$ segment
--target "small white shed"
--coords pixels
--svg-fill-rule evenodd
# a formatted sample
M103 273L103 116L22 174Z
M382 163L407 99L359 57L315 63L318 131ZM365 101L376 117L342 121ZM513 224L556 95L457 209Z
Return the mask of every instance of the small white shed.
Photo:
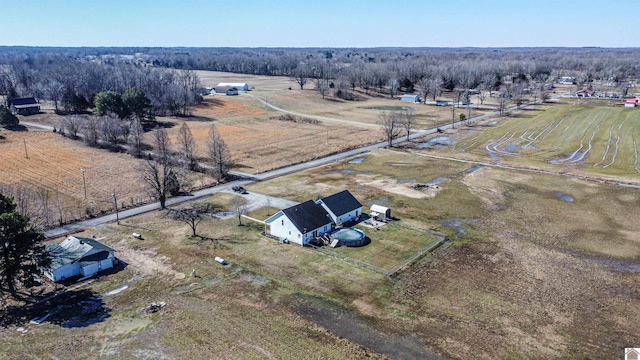
M407 102L418 103L420 102L420 99L418 95L412 94L406 94L401 96L401 101Z
M370 216L375 218L376 217L380 220L384 221L385 220L391 217L391 212L389 208L380 205L374 204L370 206Z

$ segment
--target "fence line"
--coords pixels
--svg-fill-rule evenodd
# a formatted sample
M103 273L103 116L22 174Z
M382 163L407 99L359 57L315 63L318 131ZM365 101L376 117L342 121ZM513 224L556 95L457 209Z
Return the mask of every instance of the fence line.
M362 261L351 258L347 256L340 255L333 251L310 244L304 245L314 249L315 250L343 261L387 276L392 276L399 271L426 253L434 249L443 243L447 239L440 233L438 239L432 242L423 248L419 250L406 260L390 270L385 270ZM421 229L415 229L417 230L431 233L432 232Z

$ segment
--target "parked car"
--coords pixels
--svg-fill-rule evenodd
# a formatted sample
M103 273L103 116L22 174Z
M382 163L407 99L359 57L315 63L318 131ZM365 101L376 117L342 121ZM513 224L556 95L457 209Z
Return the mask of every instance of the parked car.
M242 194L246 194L248 193L246 189L240 186L233 186L232 189L235 192Z

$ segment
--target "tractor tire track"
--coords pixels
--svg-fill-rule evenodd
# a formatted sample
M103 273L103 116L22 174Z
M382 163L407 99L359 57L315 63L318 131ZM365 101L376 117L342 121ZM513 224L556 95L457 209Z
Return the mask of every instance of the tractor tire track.
M603 167L603 168L607 168L614 164L618 151L619 147L619 143L621 135L621 128L626 120L623 120L618 128L617 134L617 138L615 142L615 150L610 163L604 166Z
M606 148L601 160L593 165L593 166L597 166L601 164L605 161L606 157L608 154L611 144L613 134L613 130L618 121L617 119L612 125L609 130L609 139L608 139Z

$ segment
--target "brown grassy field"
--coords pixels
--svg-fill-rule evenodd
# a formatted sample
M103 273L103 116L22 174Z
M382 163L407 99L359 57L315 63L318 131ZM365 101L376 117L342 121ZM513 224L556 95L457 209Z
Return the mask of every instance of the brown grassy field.
M124 270L91 283L87 288L99 296L127 284L121 293L101 297L107 316L91 323L96 314L84 314L86 325L70 328L64 326L69 318L78 320L76 312L60 313L39 326L18 322L0 330L0 354L28 355L24 343L30 343L30 351L58 357L115 358L350 358L379 357L376 348L393 358L408 357L407 348L430 346L449 357L561 359L572 358L619 359L623 347L637 340L635 326L640 320L638 261L640 257L639 228L635 221L640 192L607 184L572 180L557 176L491 168L468 172L469 164L433 159L396 151L379 150L366 155L362 164L338 163L252 185L248 190L276 194L300 201L348 188L363 203L375 202L390 206L399 224L445 232L449 239L443 247L390 278L309 249L279 243L259 236L264 225L250 222L240 228L235 220L205 220L198 229L201 238L189 238L190 229L184 224L167 219L161 211L85 231L84 236L95 235L117 250L116 255L129 264ZM411 187L400 178L425 182L444 177L438 191L425 198L403 195L397 190ZM225 210L234 195L218 193L208 200ZM168 303L158 314L147 314L142 309L157 300ZM232 264L226 268L212 261L214 256L222 256ZM556 191L572 196L574 203L557 198ZM392 191L375 180L398 184ZM143 233L145 240L131 238L131 231ZM27 328L25 335L15 331L19 325ZM264 210L249 215L264 219ZM47 308L29 314L42 317ZM361 248L361 256L374 249ZM194 268L198 277L189 276Z
M114 153L85 146L81 141L74 141L51 132L35 130L17 132L2 130L0 133L6 138L0 141L0 183L9 184L19 184L35 189L47 191L53 200L60 197L63 209L63 221L86 217L89 213L94 214L113 209L112 193L115 189L121 208L150 201L140 177L139 169L143 161L122 153ZM189 178L192 186L202 186L213 181L199 174L191 174ZM84 188L81 168L85 169L87 200L84 199ZM25 156L25 141L27 146L28 160Z
M162 118L161 121L175 124L168 131L174 142L182 122L186 122L198 144L198 155L206 158L206 141L211 125L215 124L221 136L229 148L237 171L249 173L258 173L296 163L306 161L365 144L382 140L382 132L376 128L365 128L340 124L316 124L300 123L271 119L275 114L238 102L231 98L217 96L206 98L204 103L194 110L194 114L198 120Z

